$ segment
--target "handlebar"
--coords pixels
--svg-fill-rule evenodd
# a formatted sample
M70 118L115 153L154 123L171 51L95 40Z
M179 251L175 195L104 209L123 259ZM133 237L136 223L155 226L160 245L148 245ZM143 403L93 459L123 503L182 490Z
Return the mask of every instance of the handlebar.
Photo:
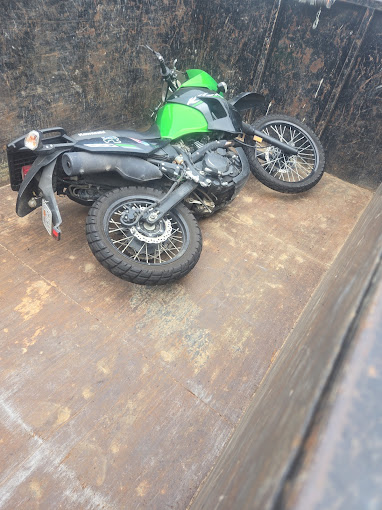
M151 51L155 56L158 60L160 65L161 71L162 76L166 79L167 77L171 75L171 71L165 64L163 56L158 52L152 49L150 46L146 45L144 46Z
M176 81L176 73L175 68L172 70L167 67L164 60L163 56L158 52L152 49L150 46L146 45L141 45L143 46L150 50L155 56L158 60L161 70L161 74L163 78L168 84L169 88L173 91L175 91L177 87L174 85L174 81Z

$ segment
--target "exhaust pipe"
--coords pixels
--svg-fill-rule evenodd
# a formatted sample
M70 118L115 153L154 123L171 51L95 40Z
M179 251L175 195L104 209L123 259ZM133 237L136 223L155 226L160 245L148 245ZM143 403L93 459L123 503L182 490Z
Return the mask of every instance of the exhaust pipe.
M123 156L112 154L103 154L83 152L68 152L63 154L62 159L63 170L69 177L82 175L115 171L125 178L136 181L146 181L162 178L162 173L157 166L143 159L131 156Z

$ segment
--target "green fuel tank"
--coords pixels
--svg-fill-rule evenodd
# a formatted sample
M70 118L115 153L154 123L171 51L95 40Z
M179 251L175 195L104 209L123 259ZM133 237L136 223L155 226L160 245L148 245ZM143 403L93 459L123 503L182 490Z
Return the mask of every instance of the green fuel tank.
M212 131L223 131L237 133L241 133L241 118L237 111L223 98L223 94L218 93L218 84L209 74L204 71L196 69L186 70L188 79L174 92L168 97L164 105L159 109L155 123L158 127L162 138L177 139L189 134L198 133L204 133Z

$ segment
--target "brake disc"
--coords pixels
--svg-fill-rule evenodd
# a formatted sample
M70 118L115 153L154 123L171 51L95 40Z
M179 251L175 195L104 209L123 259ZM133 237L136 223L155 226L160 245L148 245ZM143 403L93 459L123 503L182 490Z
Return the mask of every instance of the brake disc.
M152 236L143 234L142 232L138 231L136 227L131 227L130 230L131 234L133 234L135 238L142 242L149 244L159 244L164 242L172 235L172 230L171 221L168 219L163 220L165 227L164 231L161 235L157 236Z

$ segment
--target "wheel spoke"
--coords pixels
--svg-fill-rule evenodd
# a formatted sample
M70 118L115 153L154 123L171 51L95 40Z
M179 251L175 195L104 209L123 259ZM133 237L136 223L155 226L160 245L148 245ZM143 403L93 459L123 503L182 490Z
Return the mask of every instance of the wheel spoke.
M118 250L121 255L138 263L159 265L170 262L176 258L180 257L186 249L188 242L183 220L179 221L178 215L171 212L151 228L147 231L145 222L139 219L138 215L153 205L153 201L138 198L129 200L117 206L108 216L108 220L106 232L112 245ZM138 222L135 225L135 233L133 233L121 223L121 216L127 212L133 212L133 217L138 218ZM161 238L156 241L156 237Z
M281 161L282 158L279 155L279 157L272 160L273 161L267 162L264 166L263 164L264 169L265 169L270 173L271 173L277 162ZM266 168L270 165L272 164L271 169Z
M270 174L271 174L274 168L276 161L273 161L272 164L271 168L267 170Z
M130 238L130 242L135 238L132 236L128 237L127 235L124 239L123 237L122 240L118 239L112 239L113 244L118 243L123 244L121 245L126 245L126 240L127 242Z
M180 248L175 245L172 241L170 237L168 240L172 245L177 252L181 251L180 250Z
M300 159L306 164L311 167L313 167L312 163L308 161L303 157L299 154L298 156L299 158Z
M133 258L135 260L136 260L143 249L146 243L143 243L141 247L138 252L137 251Z
M298 151L298 155L299 157L304 156L304 157L312 159L314 162L316 158L309 153L299 152Z
M273 125L271 126L274 131L277 135L280 140L280 134L278 130L276 124L274 127Z
M290 144L298 150L296 155L290 156L281 153L270 144L256 145L257 161L268 174L282 181L289 182L298 182L308 178L317 170L319 162L319 156L315 143L305 130L285 120L270 120L264 127L260 128L263 133L274 137L285 143Z
M130 245L134 238L132 238L121 251L121 253L124 253L125 251Z
M305 135L301 134L302 133L297 133L297 136L301 135L302 136L293 140L293 141L296 145L299 142L303 141L301 140L306 140L306 139Z
M305 142L298 146L298 148L299 150L311 147L311 145L309 141L310 140L306 140ZM306 147L303 146L307 145L306 146Z

